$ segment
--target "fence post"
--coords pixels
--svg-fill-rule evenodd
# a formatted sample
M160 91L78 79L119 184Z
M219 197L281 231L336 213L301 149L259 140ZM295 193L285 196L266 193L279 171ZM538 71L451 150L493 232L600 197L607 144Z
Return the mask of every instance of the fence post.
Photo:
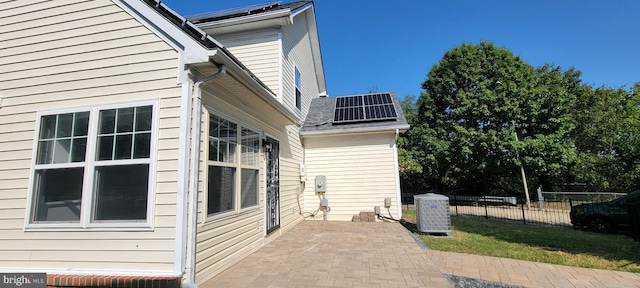
M522 215L523 223L524 224L526 224L526 220L525 213L524 204L521 204Z
M538 187L537 191L539 203L539 210L544 210L544 200L542 192L542 186L541 186L539 187Z
M489 219L488 214L488 210L486 201L484 202L485 214L485 218L488 219Z
M458 213L458 204L459 204L457 196L459 195L455 194L454 196L455 202L455 206L456 216L460 215Z

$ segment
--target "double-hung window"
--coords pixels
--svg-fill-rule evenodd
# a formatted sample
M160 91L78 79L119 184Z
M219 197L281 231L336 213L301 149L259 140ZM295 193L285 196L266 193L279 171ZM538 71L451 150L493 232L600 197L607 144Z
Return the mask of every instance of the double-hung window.
M209 119L207 181L208 185L207 194L207 215L211 216L231 212L250 207L257 206L258 202L260 134L251 129L216 115L210 114Z
M149 218L150 196L151 154L153 143L154 104L146 103L141 105L101 107L95 107L66 113L43 113L39 115L38 125L31 206L28 225L34 227L66 227L85 228L108 227L149 227Z
M294 74L295 80L295 100L296 108L301 111L302 99L302 95L301 74L298 68L296 66L295 69Z

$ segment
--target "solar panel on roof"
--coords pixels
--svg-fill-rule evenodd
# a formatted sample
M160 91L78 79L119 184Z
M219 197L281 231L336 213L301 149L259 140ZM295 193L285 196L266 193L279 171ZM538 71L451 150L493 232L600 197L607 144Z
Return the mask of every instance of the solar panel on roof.
M186 18L190 21L196 22L203 19L216 18L235 15L246 14L250 14L250 12L267 8L278 5L282 2L280 1L273 1L265 3L257 4L240 7L227 9L218 11L208 12L203 13L189 16Z
M390 93L381 93L379 94L374 94L345 96L337 97L334 114L334 123L348 123L373 121L392 120L397 119L397 115Z

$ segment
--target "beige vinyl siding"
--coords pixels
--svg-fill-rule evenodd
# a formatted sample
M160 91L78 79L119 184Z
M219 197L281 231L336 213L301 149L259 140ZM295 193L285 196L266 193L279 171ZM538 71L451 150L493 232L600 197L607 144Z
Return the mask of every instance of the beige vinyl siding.
M238 93L252 93L241 85L231 82L232 76L228 75L206 84L203 90L203 110L202 121L200 175L198 205L198 217L196 255L196 282L200 284L221 272L226 268L236 263L274 238L277 237L303 220L296 202L296 187L299 187L298 165L302 160L302 150L296 127L287 128L286 124L271 118L276 111L263 103L261 107L255 103L245 105L235 102L239 98L223 86L232 86L236 89L240 89ZM259 191L258 206L226 214L207 217L205 213L206 207L206 190L207 176L206 172L207 146L207 107L212 108L211 114L217 115L279 141L280 147L280 185L281 228L265 237L265 162L264 151L261 147L259 161Z
M300 141L299 130L296 125L290 125L285 127L285 138L280 140L280 145L281 149L280 154L280 198L281 220L281 230L284 232L292 228L302 220L300 208L304 209L304 198L301 192L298 200L298 194L296 190L298 187L302 192L299 169L300 165L303 161L303 149Z
M310 13L308 10L303 13L298 14L294 19L293 25L282 27L283 65L283 103L293 111L298 111L295 104L295 84L294 67L296 67L301 71L302 97L301 110L300 115L303 120L307 114L311 100L319 95L319 91L315 75L316 71L314 66L311 47L308 30L307 18L305 14Z
M214 35L215 39L222 44L269 88L277 96L280 92L279 82L280 77L279 72L279 35L277 30L266 30L264 31L256 31L241 33L237 33L222 35Z
M398 217L395 169L396 165L394 155L394 133L380 133L378 134L371 134L313 137L304 140L306 150L305 154L307 166L308 184L309 189L305 193L305 209L309 212L313 212L319 205L319 199L312 184L318 175L326 175L326 196L331 210L328 214L328 220L349 221L361 211L374 212L374 206L381 206L383 215L389 214L384 207L384 199L389 196L392 200L391 212L393 217ZM315 217L322 220L322 211Z
M174 268L178 145L181 88L177 85L178 53L109 0L83 1L36 1L20 0L0 3L0 93L3 101L0 110L0 209L0 267L43 269L142 271L140 270L172 272ZM43 111L154 99L159 99L158 131L155 194L151 195L155 200L153 231L24 231L24 226L31 173L37 112ZM83 203L83 209L91 206L87 203Z

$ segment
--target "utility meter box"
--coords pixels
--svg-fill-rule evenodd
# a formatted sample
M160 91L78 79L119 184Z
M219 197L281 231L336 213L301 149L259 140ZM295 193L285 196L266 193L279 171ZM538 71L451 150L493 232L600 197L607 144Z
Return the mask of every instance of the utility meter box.
M386 197L384 202L385 208L390 208L391 206L391 199L390 197Z
M304 163L300 163L299 166L299 170L300 182L306 182L306 167Z
M316 176L315 181L315 191L318 193L325 193L326 191L326 176L322 175L318 175L320 176Z

